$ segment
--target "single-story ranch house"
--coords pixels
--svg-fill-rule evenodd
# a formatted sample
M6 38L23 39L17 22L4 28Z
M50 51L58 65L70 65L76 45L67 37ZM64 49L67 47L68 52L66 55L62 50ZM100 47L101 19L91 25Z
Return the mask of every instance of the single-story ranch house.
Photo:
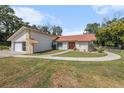
M18 31L13 34L8 40L9 41L11 41L11 51L14 51L23 53L27 54L31 54L35 52L38 52L50 50L52 49L53 45L56 46L57 49L65 50L70 49L77 49L81 51L85 51L86 52L90 50L93 44L93 41L97 40L96 39L95 35L91 34L74 35L66 36L60 36L50 35L46 33L39 31L38 30L26 27L21 27Z

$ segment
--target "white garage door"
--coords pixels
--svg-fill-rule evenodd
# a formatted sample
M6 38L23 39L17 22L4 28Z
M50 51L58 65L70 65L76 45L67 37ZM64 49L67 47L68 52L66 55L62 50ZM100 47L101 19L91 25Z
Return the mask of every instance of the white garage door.
M22 43L15 43L15 51L21 52L22 50Z

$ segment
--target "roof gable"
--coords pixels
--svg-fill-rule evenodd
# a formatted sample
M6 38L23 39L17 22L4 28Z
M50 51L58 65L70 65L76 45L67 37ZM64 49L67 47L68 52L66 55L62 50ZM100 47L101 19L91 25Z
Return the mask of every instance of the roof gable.
M22 27L11 36L7 39L7 41L11 41L13 39L19 34L27 28L24 27Z
M22 26L24 27L22 27L10 37L9 37L7 41L11 41L12 40L19 34L23 31L31 31L36 32L40 34L45 35L49 37L54 40L54 38L55 40L58 36L46 34L46 33L39 31L38 30L26 27Z

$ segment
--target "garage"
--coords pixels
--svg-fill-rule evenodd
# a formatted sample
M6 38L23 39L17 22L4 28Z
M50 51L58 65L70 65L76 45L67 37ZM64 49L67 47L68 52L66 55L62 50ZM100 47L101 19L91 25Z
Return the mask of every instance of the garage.
M18 52L21 52L26 51L26 47L25 49L26 45L25 47L25 42L15 42L14 45L14 50Z

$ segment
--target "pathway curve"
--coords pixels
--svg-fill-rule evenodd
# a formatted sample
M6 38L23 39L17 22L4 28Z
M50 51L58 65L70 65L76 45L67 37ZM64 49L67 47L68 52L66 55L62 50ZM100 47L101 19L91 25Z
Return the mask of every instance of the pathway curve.
M56 56L46 55L41 55L43 56L39 55L41 56L37 56L23 55L14 55L14 57L18 57L31 58L40 58L47 59L60 60L73 61L92 61L96 62L97 60L97 62L104 61L109 61L121 59L121 56L120 55L105 51L105 52L107 55L108 56L100 57L86 57L88 58L84 57L85 58L81 57L56 57L58 56L54 57ZM67 52L66 51L66 53L67 53Z

